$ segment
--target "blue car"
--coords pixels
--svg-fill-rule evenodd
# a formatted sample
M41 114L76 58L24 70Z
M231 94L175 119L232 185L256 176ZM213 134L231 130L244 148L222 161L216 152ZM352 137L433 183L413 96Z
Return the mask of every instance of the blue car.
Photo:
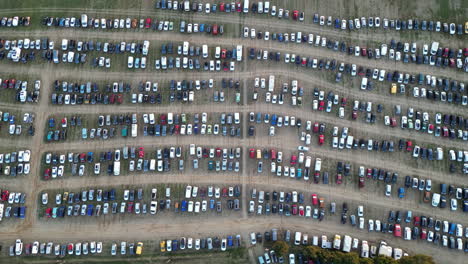
M187 211L187 201L183 200L181 204L181 211L183 212Z

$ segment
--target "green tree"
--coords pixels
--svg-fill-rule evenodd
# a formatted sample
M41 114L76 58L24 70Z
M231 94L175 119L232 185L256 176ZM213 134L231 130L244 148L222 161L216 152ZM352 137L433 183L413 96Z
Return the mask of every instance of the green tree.
M289 244L284 241L277 241L273 243L272 249L280 256L287 256L287 255L289 251Z
M380 255L376 257L372 260L374 260L374 264L397 264L397 262L392 258L386 256L382 256Z
M319 253L320 255L321 248L316 246L306 246L303 253L306 257L314 259L318 258Z
M431 256L424 255L420 254L417 255L404 257L399 260L398 263L401 264L435 264L435 262Z
M359 260L359 264L374 264L373 260L369 258L360 258Z

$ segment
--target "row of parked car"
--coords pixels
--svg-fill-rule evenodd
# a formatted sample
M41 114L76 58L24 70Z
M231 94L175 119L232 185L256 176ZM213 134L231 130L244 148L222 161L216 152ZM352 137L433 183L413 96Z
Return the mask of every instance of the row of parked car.
M199 3L195 1L191 2L187 0L178 2L170 0L161 0L156 2L155 7L157 9L191 12L197 12L209 14L218 12L231 13L241 13L246 14L250 11L255 14L265 14L278 17L280 19L289 19L290 15L290 11L282 8L278 8L274 5L270 6L270 1L261 1L250 5L248 0L237 2L226 3L222 2L218 4L214 3ZM300 12L296 10L291 11L291 18L294 20L304 21L304 12Z
M2 80L0 77L1 88L4 89L15 89L16 91L14 98L17 101L21 103L37 103L39 99L41 85L41 81L39 80L35 80L34 83L34 89L29 91L28 90L28 81L24 81L13 79L6 79Z
M218 248L222 251L226 251L226 249L236 247L240 247L242 243L241 237L239 234L234 236L230 235L220 238L216 237L198 238L194 239L190 237L189 238L183 237L179 239L173 239L161 240L159 245L161 252L173 252L188 249L186 250L193 249L197 250L204 249L213 250Z
M353 71L352 65L334 60L306 57L302 57L298 55L286 53L284 56L285 63L292 63L306 67L320 70L324 69L333 71L337 71L335 77L335 82L341 82L344 74L364 76L361 82L361 89L366 90L373 90L374 84L371 78L373 78L376 69L365 68L361 66L356 66ZM452 88L453 89L460 89L461 92L464 92L464 83L457 81L435 76L427 75L420 73L416 75L397 71L391 72L382 71L377 69L378 71L377 77L382 81L387 81L391 83L408 84L417 84L421 85L426 84L434 88L436 87L444 89ZM274 60L278 62L282 60L280 52L275 52L261 49L249 48L249 53L248 55L250 59L265 60ZM461 104L462 96L457 94L456 102Z
M356 29L356 30L368 28L374 28L393 29L397 31L410 30L414 30L431 31L448 33L452 35L456 33L459 35L464 34L468 34L468 21L465 25L465 30L463 30L463 25L459 24L436 21L432 21L413 19L412 18L407 20L403 19L391 19L385 18L381 21L380 17L371 17L351 18L347 20L338 18L333 19L332 16L320 16L316 12L313 17L313 22L322 26L332 26L337 29L347 30L346 29L352 30Z
M382 222L379 220L368 219L367 228L369 232L376 232L391 233L396 237L401 237L405 240L422 240L454 249L463 250L463 229L462 225L454 223L450 223L447 221L435 220L431 217L421 216L413 216L412 211L407 211L405 215L402 211L390 211L387 222ZM353 214L351 215L350 220L352 226L356 226L360 229L366 229L365 219L363 213L363 208L361 205L358 209L357 216ZM346 216L347 210L344 209L342 215L342 223L346 225L347 214ZM402 224L413 225L412 228L408 226L402 228ZM465 251L468 251L468 243L465 241ZM467 229L464 236L468 237L466 233Z
M63 244L48 242L47 243L43 242L36 241L32 243L24 244L21 239L17 239L14 245L11 245L9 249L9 256L21 256L23 253L27 256L52 255L61 257L65 257L67 254L76 256L92 254L101 254L103 249L103 243L94 241L88 242L82 242Z
M343 41L333 40L324 36L316 35L312 33L299 32L283 33L274 33L258 31L254 28L244 27L242 36L245 38L269 40L288 43L306 43L312 46L326 48L337 52L341 52L352 56L363 57L370 59L378 59L385 58L406 63L425 64L439 67L464 68L468 61L464 57L468 54L468 50L459 49L457 54L452 49L440 47L438 42L433 42L430 50L427 44L423 44L422 54L417 54L417 43L412 43L411 48L409 43L396 42L392 39L388 47L384 42L379 48L375 48L356 46L347 43Z
M11 17L2 17L1 21L0 22L0 26L5 27L10 27L25 26L29 26L31 21L31 18L28 16L25 17L21 16L15 16Z
M293 233L289 230L285 230L282 238L280 237L281 233L275 228L265 232L265 241L269 242L282 240L297 246L304 245L304 246L311 245L325 249L340 250L347 253L353 250L360 251L360 257L365 258L375 257L378 255L385 255L397 260L404 256L408 255L398 248L389 247L386 242L382 241L379 246L371 246L367 241L363 240L361 242L361 247L359 239L345 235L343 239L341 235L336 234L330 240L326 235L309 237L309 234L297 231ZM277 256L275 252L272 250L258 257L258 261L262 264L267 263L283 263L286 256ZM302 253L296 255L292 253L287 255L289 259L289 263L296 263L296 258L299 263L306 263L307 259ZM250 233L250 244L255 245L258 243L262 243L262 233ZM310 261L315 261L311 259Z

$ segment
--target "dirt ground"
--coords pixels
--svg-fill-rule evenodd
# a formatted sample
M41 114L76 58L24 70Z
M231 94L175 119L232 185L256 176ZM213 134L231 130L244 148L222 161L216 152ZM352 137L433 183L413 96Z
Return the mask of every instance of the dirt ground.
M372 45L393 40L409 42L416 41L418 46L435 40L456 49L466 47L466 36L447 37L441 33L398 33L394 30L356 31L344 33L328 27L320 27L312 22L313 13L343 17L354 16L376 16L392 18L407 18L414 16L426 19L453 19L462 24L468 15L465 1L432 0L422 3L399 1L310 1L296 0L286 3L288 9L306 10L306 22L300 23L256 15L240 17L236 14L182 14L175 21L183 20L213 22L222 20L229 30L224 36L214 39L199 35L184 35L173 32L109 31L54 29L42 26L15 29L0 28L4 39L49 37L57 42L64 37L83 40L107 39L115 41L151 40L152 49L147 70L131 71L124 66L126 55L120 55L110 71L94 69L88 65L82 66L40 63L20 65L3 60L0 74L12 76L40 76L42 84L40 100L37 105L19 105L10 100L0 100L1 111L35 112L36 135L32 138L20 138L13 140L7 136L0 137L0 151L29 148L32 152L31 173L26 177L9 178L0 176L1 189L15 190L27 193L27 215L25 220L5 219L0 223L1 251L0 262L9 260L8 247L17 237L28 243L36 240L59 242L101 240L108 244L112 241L133 240L155 241L172 237L241 234L247 246L249 232L263 232L273 228L306 232L309 236L325 234L329 237L336 233L345 234L376 244L383 240L412 254L421 253L433 256L437 263L462 263L466 257L464 253L433 245L423 241L405 241L386 234L371 232L340 224L339 213L334 215L327 214L323 222L297 217L251 215L247 213L251 189L264 190L297 190L306 194L319 193L327 203L348 201L352 212L359 205L365 205L366 217L385 221L389 210L412 210L414 214L429 216L468 226L468 219L460 209L455 212L432 207L422 202L422 193L411 190L404 199L392 198L384 196L384 183L367 180L364 189L357 188L357 168L361 166L382 168L400 173L399 184L403 184L404 176L410 175L433 180L433 184L441 182L463 187L468 185L467 177L458 173L449 174L445 165L411 161L408 153L397 152L392 154L378 152L335 150L328 145L318 146L317 136L313 135L310 155L328 160L331 184L327 185L273 176L265 160L264 174L256 173L256 162L248 159L249 148L273 148L283 151L287 160L300 143L297 128L279 128L276 137L267 137L267 125L256 125L256 137L247 137L249 112L275 113L327 124L327 132L334 126L349 127L353 135L377 139L395 138L412 139L421 145L440 146L445 149L466 147L463 141L442 139L413 131L386 128L381 121L374 125L363 122L337 118L336 114L312 111L311 104L313 87L322 87L327 91L332 91L353 100L364 100L383 104L386 110L399 103L404 110L411 106L422 111L461 114L467 116L467 108L409 97L389 97L387 83L380 85L373 91L361 91L356 81L346 79L345 83L335 84L331 73L315 71L285 64L244 59L234 72L196 72L177 70L162 72L154 70L154 59L159 56L160 43L189 41L197 45L208 44L230 47L239 44L249 47L299 54L316 58L331 58L373 68L434 75L467 82L466 73L449 68L439 68L344 55L327 49L294 44L240 38L244 26L275 32L301 31L325 36L335 40L345 40L356 45ZM148 186L162 183L235 185L242 185L242 213L191 217L168 214L156 218L125 216L56 221L38 218L38 197L43 190L66 190L112 186ZM187 147L192 143L205 146L242 147L241 173L201 173L133 174L111 177L104 175L96 177L72 177L51 181L42 181L43 154L47 152L90 151L120 148L127 145L151 148L163 145L175 145ZM139 137L135 139L118 139L94 141L71 140L66 142L49 144L44 141L48 117L60 115L101 115L133 112L138 113L156 112L201 113L241 112L242 118L243 138L215 136ZM217 79L225 78L241 79L242 105L229 102L221 104L204 103L163 105L103 105L61 106L51 105L50 100L54 80L111 81L123 80L134 83L144 80L158 80L162 83L172 79ZM8 1L0 12L5 15L17 12L27 14L34 12L35 18L53 14L73 14L77 16L83 12L111 17L153 17L173 19L176 12L165 13L153 9L154 1L145 0L138 4L129 4L119 0L114 6L107 1L97 1L86 7L70 3L68 7L55 2L53 7L33 8L24 3L20 6ZM267 78L270 74L286 80L297 79L304 88L307 100L302 108L292 108L289 104L279 105L265 104L263 97L256 103L250 101L254 78L260 76ZM335 169L337 160L353 163L354 177L341 186L334 184ZM248 257L253 264L261 248L248 246ZM24 258L25 262L45 262L49 260ZM284 6L283 1L271 1L278 6ZM171 259L177 263L185 263L184 259ZM379 5L378 10L365 7Z

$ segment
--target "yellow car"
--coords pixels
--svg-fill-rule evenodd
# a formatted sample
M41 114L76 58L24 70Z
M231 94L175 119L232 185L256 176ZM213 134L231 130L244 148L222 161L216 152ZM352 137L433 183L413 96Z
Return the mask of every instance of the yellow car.
M143 244L142 242L138 242L137 245L136 251L136 255L141 255L142 253L143 248Z
M165 240L161 240L160 244L160 248L161 252L165 252L166 250L166 241Z
M465 22L465 34L468 34L468 22Z
M397 92L397 87L395 83L392 83L390 92L392 93L390 94L396 94Z

